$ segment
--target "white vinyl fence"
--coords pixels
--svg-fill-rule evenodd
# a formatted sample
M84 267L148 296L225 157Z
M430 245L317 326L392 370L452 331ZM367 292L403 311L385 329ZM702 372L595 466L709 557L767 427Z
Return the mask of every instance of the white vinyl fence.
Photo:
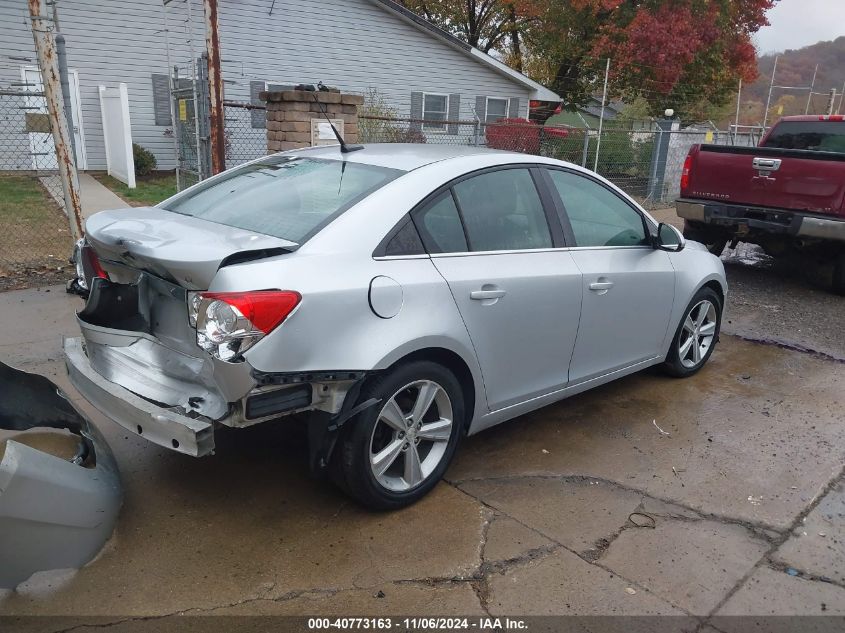
M135 188L136 184L128 101L128 91L125 83L120 83L117 88L110 88L100 85L99 90L107 167L109 175L125 183L131 188Z

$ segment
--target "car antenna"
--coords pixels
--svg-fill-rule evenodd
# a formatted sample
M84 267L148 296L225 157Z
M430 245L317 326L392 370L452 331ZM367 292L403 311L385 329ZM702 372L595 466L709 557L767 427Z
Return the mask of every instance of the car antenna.
M342 153L349 153L355 151L364 149L364 145L348 145L344 140L341 135L333 124L326 111L325 105L320 103L316 93L318 91L323 91L324 86L322 82L318 82L318 88L314 95L314 99L317 104L319 109L329 124L340 145L340 149Z

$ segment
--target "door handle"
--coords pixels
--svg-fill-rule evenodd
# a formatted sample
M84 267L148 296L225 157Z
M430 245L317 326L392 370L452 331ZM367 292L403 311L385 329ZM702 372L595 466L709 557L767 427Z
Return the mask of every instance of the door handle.
M496 289L494 290L478 290L470 292L470 298L473 300L479 300L479 301L502 298L506 295L506 291L501 289Z
M614 286L614 283L610 281L598 281L590 284L588 288L592 291L595 291L601 294L605 293Z
M772 159L755 157L752 162L752 167L760 171L778 171L782 163L782 159Z

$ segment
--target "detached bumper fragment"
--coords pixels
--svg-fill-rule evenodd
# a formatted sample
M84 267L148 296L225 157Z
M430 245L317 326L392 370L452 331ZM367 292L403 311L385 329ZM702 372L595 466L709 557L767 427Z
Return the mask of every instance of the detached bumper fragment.
M19 371L0 362L0 518L0 588L12 589L38 571L81 567L94 558L111 535L122 501L122 493L117 466L108 445L97 429L79 412L53 383L44 377Z

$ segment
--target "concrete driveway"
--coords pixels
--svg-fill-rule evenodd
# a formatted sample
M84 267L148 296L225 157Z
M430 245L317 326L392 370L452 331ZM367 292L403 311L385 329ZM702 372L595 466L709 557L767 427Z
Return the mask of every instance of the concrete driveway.
M640 373L465 440L445 481L418 505L397 513L375 514L364 511L326 483L308 478L304 434L293 424L278 424L218 433L216 456L196 460L169 452L128 434L88 409L111 443L121 468L127 497L114 537L99 558L81 570L40 574L0 600L2 615L76 615L99 626L126 625L155 616L162 625L182 614L441 615L677 615L677 627L689 630L748 630L742 620L721 615L845 615L845 490L843 486L845 365L838 357L842 343L844 300L787 280L783 292L766 294L767 274L739 268L728 274L745 276L732 296L726 331L710 364L697 376L680 382L653 372ZM60 353L61 335L76 335L73 313L81 301L56 288L0 294L0 359L46 375L68 389ZM788 350L790 329L754 296L764 296L775 314L814 307L812 332ZM67 627L48 619L38 626L50 631ZM801 291L809 297L792 309L792 293Z

